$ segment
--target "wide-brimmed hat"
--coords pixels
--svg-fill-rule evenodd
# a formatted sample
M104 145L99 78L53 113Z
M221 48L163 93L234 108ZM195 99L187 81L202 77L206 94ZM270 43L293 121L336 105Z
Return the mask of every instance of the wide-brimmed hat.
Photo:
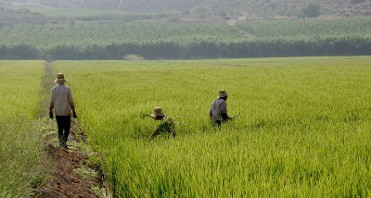
M225 90L221 90L220 92L219 90L219 96L220 98L224 97L228 97L228 95L226 91Z
M62 83L67 82L67 79L64 78L64 74L62 73L58 73L57 75L57 79L54 81L57 83Z
M155 107L152 114L152 117L159 117L166 116L165 112L164 114L162 108L160 107Z

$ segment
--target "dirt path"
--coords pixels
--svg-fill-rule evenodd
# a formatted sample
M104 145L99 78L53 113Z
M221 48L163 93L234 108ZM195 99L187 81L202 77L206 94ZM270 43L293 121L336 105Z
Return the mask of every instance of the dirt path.
M45 136L44 141L45 149L47 157L50 161L50 174L48 181L42 186L40 188L34 189L31 197L40 197L61 198L67 197L76 198L81 197L85 198L96 197L111 197L104 193L103 182L103 176L98 165L89 163L88 159L89 155L86 150L86 139L81 129L76 121L72 121L72 127L68 142L69 148L68 150L58 147L57 133L55 120L50 120L48 117L48 97L54 81L55 76L49 63L45 63L45 74L42 80L43 96L40 105L40 109L46 109L38 112L39 120L42 129Z

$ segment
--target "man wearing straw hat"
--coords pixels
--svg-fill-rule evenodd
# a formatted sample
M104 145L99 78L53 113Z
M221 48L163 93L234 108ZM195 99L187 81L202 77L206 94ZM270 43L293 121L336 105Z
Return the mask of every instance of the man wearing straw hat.
M143 115L143 119L145 117L151 117L152 119L161 121L160 125L159 125L155 131L151 134L150 139L151 140L161 133L163 132L168 133L168 135L172 134L175 139L176 134L175 131L175 124L172 120L172 119L167 117L167 116L163 111L161 107L155 107L153 113L150 115Z
M68 81L64 77L64 73L58 73L55 82L57 85L52 88L50 99L50 105L49 110L50 110L49 114L51 119L53 119L53 108L55 113L58 129L58 133L59 145L65 149L68 149L67 144L68 136L70 132L71 120L71 111L72 109L72 114L74 118L78 118L75 111L75 105L71 89L70 87L63 85Z
M226 102L228 98L228 95L226 91L224 90L220 90L219 93L218 97L214 100L211 106L209 114L212 121L212 122L220 128L222 123L232 119L232 118L228 116L227 110L227 106Z

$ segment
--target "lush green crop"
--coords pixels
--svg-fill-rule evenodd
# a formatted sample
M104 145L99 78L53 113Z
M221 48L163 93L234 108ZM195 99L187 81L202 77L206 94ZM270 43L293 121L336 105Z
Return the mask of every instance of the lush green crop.
M22 24L1 27L0 36L0 44L11 46L22 44L30 45L43 49L49 49L56 46L75 46L84 49L93 45L104 46L111 44L134 43L148 43L171 42L186 44L191 42L210 41L214 42L231 41L236 41L245 39L244 34L236 27L231 27L225 24L194 24L186 23L178 24L172 23L168 24L136 23L116 23L77 23L73 25L69 24L34 25Z
M369 55L371 50L371 29L369 18L351 18L347 19L295 20L273 20L251 21L239 24L235 26L219 23L128 23L114 22L88 23L84 22L35 25L25 24L5 25L0 27L0 59L44 59L48 60L73 59L91 59L95 60L108 59L124 59L128 55L133 54L141 56L147 59L178 59L201 58L220 58L227 57L231 58L277 56L336 55Z
M369 36L371 33L371 18L339 18L337 19L311 19L271 20L266 20L254 21L239 23L238 26L243 30L255 35L259 38L304 38L315 39L316 37L341 36Z
M18 24L11 26L4 26L0 28L0 44L8 46L12 46L22 44L34 46L37 48L46 49L57 46L76 46L80 48L85 48L94 45L103 46L111 44L136 43L152 43L171 42L183 44L195 43L203 41L219 43L230 43L250 40L254 38L244 35L248 32L259 38L271 39L286 38L299 39L307 38L310 40L314 40L319 37L352 36L369 36L371 33L371 20L368 18L352 18L348 19L334 19L272 20L253 21L240 23L236 26L230 26L220 23L203 24L199 23L194 24L190 23L125 23L111 22L113 23L87 23L65 24L36 25L24 24Z
M28 195L30 186L37 187L42 181L42 177L46 175L43 173L42 162L44 154L40 142L40 132L35 124L38 104L40 102L41 86L41 77L43 73L43 61L0 61L0 90L1 95L0 102L0 158L0 197L23 197Z
M289 196L310 197L370 197L371 119L370 91L371 77L370 57L314 58L245 59L190 61L142 61L138 62L120 61L58 61L53 63L55 72L64 72L75 94L80 120L94 148L104 156L102 161L105 174L113 183L119 197L268 197L285 197ZM161 106L169 116L180 122L176 129L178 135L175 139L160 137L149 143L149 136L158 123L152 120L139 118L142 113L150 113L155 106ZM228 102L230 115L242 114L236 120L223 126L221 132L209 124L208 110L219 89L226 89L230 95Z

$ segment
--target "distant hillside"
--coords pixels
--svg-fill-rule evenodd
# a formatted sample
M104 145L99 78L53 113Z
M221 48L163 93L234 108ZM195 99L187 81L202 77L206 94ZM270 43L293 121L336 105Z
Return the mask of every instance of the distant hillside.
M299 16L305 6L311 3L315 3L318 6L319 16L329 17L348 16L371 16L371 0L328 0L324 1L314 0L218 0L0 0L0 7L5 7L9 9L29 9L34 12L39 12L46 15L50 14L50 8L54 9L58 8L69 9L74 9L75 13L85 14L85 18L89 17L94 19L94 16L109 15L119 15L119 16L131 14L136 16L146 14L177 13L175 18L173 14L171 20L182 21L200 21L217 20L232 21L253 19L260 18L273 18L294 17ZM166 18L168 15L164 15L156 18ZM72 18L77 16L67 14L68 17ZM41 9L49 10L49 13L41 11ZM97 10L102 10L107 12L98 13ZM75 11L78 9L86 9L83 11ZM89 13L88 9L96 9ZM5 11L0 9L0 13ZM67 12L61 11L62 14Z
M18 2L29 3L34 3L52 6L65 6L98 8L109 9L121 9L126 11L147 12L181 11L206 10L211 10L217 12L236 12L250 16L269 16L290 14L290 12L295 12L308 2L319 2L322 15L340 16L351 15L371 15L371 0L328 0L324 1L298 0L257 0L253 1L239 0L162 0L0 0L0 3Z
M5 9L0 7L0 24L8 24L25 23L35 23L37 24L44 23L49 21L49 18L39 13L34 13L27 9L18 9L20 10Z

